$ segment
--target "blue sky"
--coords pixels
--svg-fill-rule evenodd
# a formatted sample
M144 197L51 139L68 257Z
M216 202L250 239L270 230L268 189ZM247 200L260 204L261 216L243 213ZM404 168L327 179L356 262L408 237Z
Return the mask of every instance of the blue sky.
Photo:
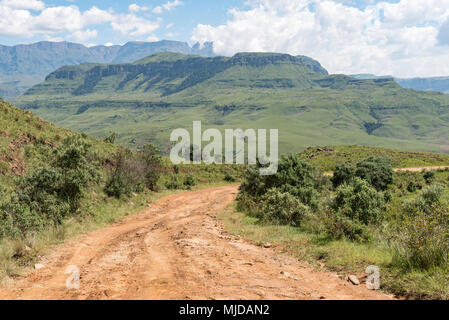
M191 43L213 41L215 53L229 56L242 51L281 52L296 55L306 55L319 60L331 73L369 73L393 75L402 77L423 76L449 76L449 0L135 0L131 1L115 0L92 1L82 0L0 0L0 44L7 45L36 42L41 40L78 42L88 46L99 44L123 44L129 41L155 41L165 39L185 41Z

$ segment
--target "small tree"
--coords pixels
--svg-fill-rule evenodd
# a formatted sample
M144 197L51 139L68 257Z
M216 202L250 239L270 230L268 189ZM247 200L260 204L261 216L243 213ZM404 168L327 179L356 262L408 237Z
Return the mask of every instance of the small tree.
M337 165L332 178L332 183L335 189L336 188L344 183L348 183L354 178L355 174L355 169L352 167L346 164L341 164L343 165Z
M357 164L355 175L360 178L367 181L379 191L382 190L386 190L388 186L393 183L393 170L391 160L387 158L381 157L377 158L371 157Z

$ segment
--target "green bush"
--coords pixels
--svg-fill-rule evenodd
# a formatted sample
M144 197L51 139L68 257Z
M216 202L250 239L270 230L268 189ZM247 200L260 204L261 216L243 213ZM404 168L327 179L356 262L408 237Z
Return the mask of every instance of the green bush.
M345 164L341 164L343 165L337 165L332 178L332 183L335 189L336 188L343 184L348 183L354 178L355 174L355 168Z
M304 161L300 160L294 155L284 156L280 159L276 175L261 176L259 170L260 166L250 166L246 173L244 181L240 188L240 194L244 194L252 197L256 199L261 197L267 193L271 189L275 188L284 193L288 193L299 199L305 205L309 207L313 210L317 210L318 206L318 199L319 193L316 188L316 171L311 165Z
M261 198L261 203L260 216L263 221L284 225L299 226L303 220L308 214L310 210L306 205L302 204L300 200L289 193L280 191L281 190L275 188L270 190Z
M182 189L182 185L180 181L179 180L178 176L175 175L171 175L165 185L167 189L171 190L175 190Z
M424 189L418 198L404 202L402 220L399 229L399 234L393 244L394 251L393 264L401 268L408 270L418 269L421 270L430 270L440 267L449 267L449 212L447 202L441 198L444 191L444 187L437 185L433 185Z
M4 189L0 188L0 237L5 237L7 236L17 238L21 236L26 232L33 230L38 230L45 225L44 218L37 212L32 210L26 205L21 202L15 192L10 193L9 197Z
M424 178L427 184L431 184L435 179L435 172L433 171L425 171L423 174L423 178Z
M368 226L378 224L382 219L382 214L385 204L383 194L379 192L366 181L359 178L354 178L348 185L347 183L337 188L335 198L331 206L331 211L329 216L329 220L327 224L329 233L333 236L338 238L344 236L351 240L367 240L371 237Z
M190 174L185 177L183 185L189 189L190 189L194 186L195 186L197 182L196 181L195 177L191 174Z
M372 234L370 228L366 225L357 220L351 219L345 209L337 211L330 209L324 223L327 233L331 238L336 239L340 239L345 238L352 241L363 242L368 241L372 239Z
M376 223L381 220L381 214L384 207L384 199L382 193L378 192L365 181L359 178L355 178L351 183L340 186L336 191L336 196L334 200L333 207L336 211L344 211L349 218L353 220L357 220L364 224Z
M159 179L163 169L162 160L159 154L159 150L155 147L151 145L147 145L141 150L136 152L128 150L122 150L115 156L109 177L104 189L105 193L109 196L119 198L122 196L127 196L134 192L139 192L143 191L145 187L151 190L156 190Z
M49 224L56 225L61 224L65 217L79 213L80 203L89 184L97 180L98 174L94 166L94 156L90 151L91 146L83 139L77 136L73 136L65 139L59 147L55 149L53 161L49 161L50 167L40 169L17 178L15 182L15 188L8 198L3 194L0 206L1 235L14 237L23 236L27 231L36 230Z
M382 157L375 158L371 157L357 164L355 172L355 176L367 181L379 191L382 190L386 190L388 186L393 183L393 173L392 163L390 159Z
M228 182L235 182L236 180L236 178L228 172L226 172L224 178L225 181Z

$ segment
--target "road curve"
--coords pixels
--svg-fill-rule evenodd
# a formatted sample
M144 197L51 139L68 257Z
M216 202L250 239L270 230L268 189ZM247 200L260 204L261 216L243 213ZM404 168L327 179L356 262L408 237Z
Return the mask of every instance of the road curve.
M363 285L356 286L338 278L336 274L317 270L292 258L280 255L273 250L252 245L237 237L229 235L215 218L216 214L233 202L237 193L237 186L225 186L167 196L146 210L108 227L86 234L58 246L41 263L45 266L16 281L8 287L0 288L0 299L93 299L97 300L112 299L299 299L389 299L393 297L379 292L367 290ZM80 269L80 289L67 289L66 282L69 275L65 273L70 265Z

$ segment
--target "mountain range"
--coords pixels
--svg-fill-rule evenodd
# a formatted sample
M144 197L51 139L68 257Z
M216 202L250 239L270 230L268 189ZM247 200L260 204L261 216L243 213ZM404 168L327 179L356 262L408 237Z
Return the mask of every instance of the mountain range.
M436 91L445 93L449 94L449 77L439 77L417 78L399 78L391 76L378 76L371 74L357 74L350 76L359 79L372 79L393 78L398 84L404 88L427 91Z
M0 96L6 98L12 98L18 96L32 86L43 81L46 75L60 67L67 65L75 65L88 62L97 63L118 63L131 62L142 58L157 52L163 52L167 51L208 56L213 56L212 43L206 43L201 47L198 43L191 48L186 42L170 41L165 40L157 42L129 42L124 45L100 46L87 47L80 44L68 42L51 42L45 41L27 45L5 46L0 45Z
M308 57L274 53L240 53L230 57L205 57L166 52L155 54L131 63L112 63L103 64L89 63L73 66L64 66L49 74L44 81L28 90L14 101L20 107L31 110L41 117L62 126L99 137L104 137L112 131L118 133L118 142L131 146L139 146L149 142L157 143L165 153L170 149L169 133L176 128L191 128L193 120L201 120L204 128L248 128L279 129L279 146L281 152L296 152L315 145L349 145L353 144L392 147L411 150L449 152L449 95L436 92L428 92L404 89L391 78L359 79L343 75L331 75L316 61Z

